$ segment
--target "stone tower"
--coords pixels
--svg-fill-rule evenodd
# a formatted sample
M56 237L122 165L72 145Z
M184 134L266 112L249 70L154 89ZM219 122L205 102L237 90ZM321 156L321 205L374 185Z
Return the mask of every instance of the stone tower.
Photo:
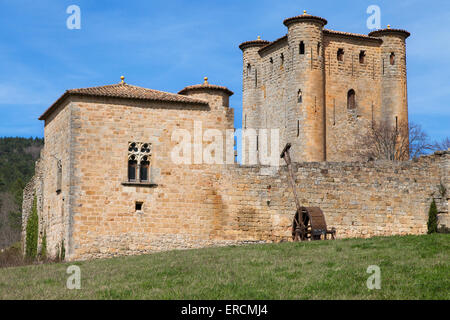
M359 160L357 141L374 123L383 121L392 126L408 123L407 100L405 39L410 35L407 31L389 28L372 32L368 35L359 34L323 29L327 23L325 19L305 13L283 21L288 30L286 35L272 42L259 39L242 43L239 48L243 51L243 129L256 129L259 135L262 129L279 129L279 152L288 141L292 146L292 157L294 161L350 161ZM256 151L261 150L256 143ZM245 145L247 149L255 146ZM245 148L244 155L249 151Z
M285 19L284 24L288 29L288 46L292 61L288 87L290 91L287 103L294 119L288 117L288 131L286 135L286 141L281 144L292 141L295 150L294 157L306 161L325 161L325 125L324 121L325 109L325 100L323 45L323 28L327 21L319 17L308 15L305 11L303 15Z
M405 40L411 35L407 31L399 29L391 29L389 25L388 28L369 33L369 36L380 38L383 40L381 46L382 80L382 90L381 94L382 104L381 113L384 120L391 124L408 122L407 84L406 69L406 45Z

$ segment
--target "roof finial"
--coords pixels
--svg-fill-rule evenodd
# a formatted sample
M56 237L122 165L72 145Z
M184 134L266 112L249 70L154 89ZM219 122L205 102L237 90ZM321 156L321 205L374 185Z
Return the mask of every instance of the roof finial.
M204 84L208 84L208 77L204 77Z
M391 27L390 23L389 25L388 23L387 28L390 29Z
M123 76L120 77L121 81L121 84L125 84L124 79L126 78Z
M257 40L261 40L261 37L259 36L257 36Z
M307 11L305 10L303 10L303 14L306 15L307 13Z

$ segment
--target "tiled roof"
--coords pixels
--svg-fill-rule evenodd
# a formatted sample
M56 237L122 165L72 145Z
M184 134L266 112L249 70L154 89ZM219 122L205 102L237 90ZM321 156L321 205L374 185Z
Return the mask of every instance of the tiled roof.
M337 31L328 29L325 29L323 30L324 34L336 35L341 36L346 36L359 38L368 40L372 40L376 41L381 42L382 40L378 38L363 34L359 34L346 32Z
M242 51L243 50L250 47L259 47L264 46L270 43L269 41L259 39L257 40L247 41L240 44L239 47Z
M306 21L314 21L319 22L323 25L325 25L327 24L327 20L323 18L320 17L307 14L302 14L304 15L301 15L285 19L284 22L283 22L285 26L289 26L292 23L299 20Z
M179 95L183 95L192 90L200 90L204 89L217 90L225 91L230 96L234 94L233 92L226 87L222 86L214 85L207 83L202 83L204 84L199 84L185 87L185 88L178 92Z
M282 41L287 40L288 36L287 34L285 35L284 36L277 39L271 42L270 42L266 45L257 51L260 53L273 46L273 45Z
M373 37L368 35L352 33L347 32L343 32L327 29L323 29L324 34L352 37L378 42L382 42L381 38ZM288 40L287 39L288 35L287 34L271 42L269 42L258 50L259 53L261 53L272 47L274 45L282 41ZM298 16L301 17L303 16Z
M396 29L388 28L386 29L381 29L373 31L369 33L369 36L376 37L388 34L400 34L404 36L405 38L405 39L409 37L410 35L411 34L407 31L402 29Z
M131 85L124 83L95 87L75 89L68 90L39 117L39 120L45 120L58 105L69 96L79 96L102 97L120 98L153 101L171 102L175 103L196 104L206 105L208 102L200 99L196 99L182 95L155 90Z

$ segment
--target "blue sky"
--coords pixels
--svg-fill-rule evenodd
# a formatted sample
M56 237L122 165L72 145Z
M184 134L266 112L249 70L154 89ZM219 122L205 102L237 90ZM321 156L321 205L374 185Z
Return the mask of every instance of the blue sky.
M235 127L241 127L242 90L242 56L238 46L243 41L255 39L259 34L264 39L273 40L285 34L287 29L282 23L283 19L300 14L304 10L327 19L329 29L368 34L366 8L373 3L381 8L381 24L408 30L413 34L407 41L409 109L410 120L420 124L434 140L450 135L450 41L448 24L450 20L450 2L442 0L424 2L420 0L391 1L349 1L323 0L319 1L257 0L198 1L104 0L38 0L0 0L0 71L0 136L43 136L43 124L37 117L67 89L118 83L121 75L125 75L127 83L170 92L177 92L185 86L200 83L204 76L209 76L210 83L228 86L235 94L230 101L235 110ZM81 8L81 30L70 30L66 28L67 7L74 4Z

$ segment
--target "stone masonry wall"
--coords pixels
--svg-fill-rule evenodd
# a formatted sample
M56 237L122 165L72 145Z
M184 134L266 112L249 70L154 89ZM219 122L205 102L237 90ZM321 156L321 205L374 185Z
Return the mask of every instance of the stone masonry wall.
M208 129L232 129L232 119L228 107L215 105L212 98L211 108L202 105L193 106L159 102L140 102L111 100L94 101L90 98L73 102L74 142L71 149L74 154L74 167L71 190L73 197L71 208L73 222L70 245L67 249L67 256L69 260L158 251L176 248L202 247L221 240L216 236L220 229L220 198L212 184L221 165L187 164L176 164L171 158L171 153L179 143L171 138L176 129L186 129L191 135L190 143L194 141L194 122L201 121L203 133ZM151 181L154 185L127 185L128 142L151 143ZM136 211L136 202L142 202L142 210ZM193 151L189 159L193 164L195 160Z
M377 42L333 35L328 35L325 39L325 55L326 59L325 66L326 88L326 123L327 161L358 161L355 148L357 137L363 135L364 129L374 121L380 122L381 118L381 71L380 44ZM351 88L355 91L356 108L352 110L347 109L347 93ZM344 61L338 61L336 57L338 49L344 49ZM362 49L365 53L364 62L360 64L359 55Z
M448 221L448 195L442 196L438 188L441 183L448 189L450 151L440 154L422 157L417 162L411 161L406 162L298 163L294 165L297 189L301 204L305 206L319 206L324 212L329 228L336 227L338 238L418 234L426 233L429 207L433 198L437 200L441 224ZM223 187L220 192L227 206L223 214L226 218L227 229L223 233L232 239L261 240L277 241L290 239L292 220L296 210L292 192L288 184L286 166L279 169L256 167L230 167L220 183Z
M126 186L122 184L126 177L126 165L117 165L126 162L126 144L111 141L107 143L109 130L101 130L106 145L116 146L108 148L97 147L95 142L76 149L76 160L84 163L74 170L73 206L70 210L74 215L65 221L73 220L71 239L65 239L74 246L66 257L69 260L86 259L153 252L166 250L195 248L235 244L280 241L290 241L292 219L295 212L294 198L287 182L287 168L283 166L278 168L256 166L224 165L174 165L165 158L173 144L157 143L159 138L166 142L164 128L159 134L153 129L149 129L155 138L152 181L156 184L152 187ZM319 206L324 211L328 226L336 228L338 238L388 235L425 234L429 207L433 197L437 201L441 224L448 224L448 193L444 194L440 190L449 188L450 151L445 151L409 162L294 163L294 171L301 204L307 206ZM36 175L24 191L24 213L31 210L33 189L38 194L38 209L42 200L42 164L36 165ZM86 110L92 108L97 111L108 110L113 114L115 110L104 109L98 104L79 104L85 111L72 111L81 119L89 116ZM39 208L40 223L51 230L60 225L56 220L48 220ZM96 138L77 133L77 143ZM52 236L48 241L48 247L56 247L61 243ZM135 201L142 201L144 205L141 212L136 212L134 207ZM169 111L164 115L169 124L173 116ZM142 133L134 131L132 138L143 138ZM84 124L83 132L91 132ZM198 118L202 111L194 112ZM128 120L137 120L128 116Z

